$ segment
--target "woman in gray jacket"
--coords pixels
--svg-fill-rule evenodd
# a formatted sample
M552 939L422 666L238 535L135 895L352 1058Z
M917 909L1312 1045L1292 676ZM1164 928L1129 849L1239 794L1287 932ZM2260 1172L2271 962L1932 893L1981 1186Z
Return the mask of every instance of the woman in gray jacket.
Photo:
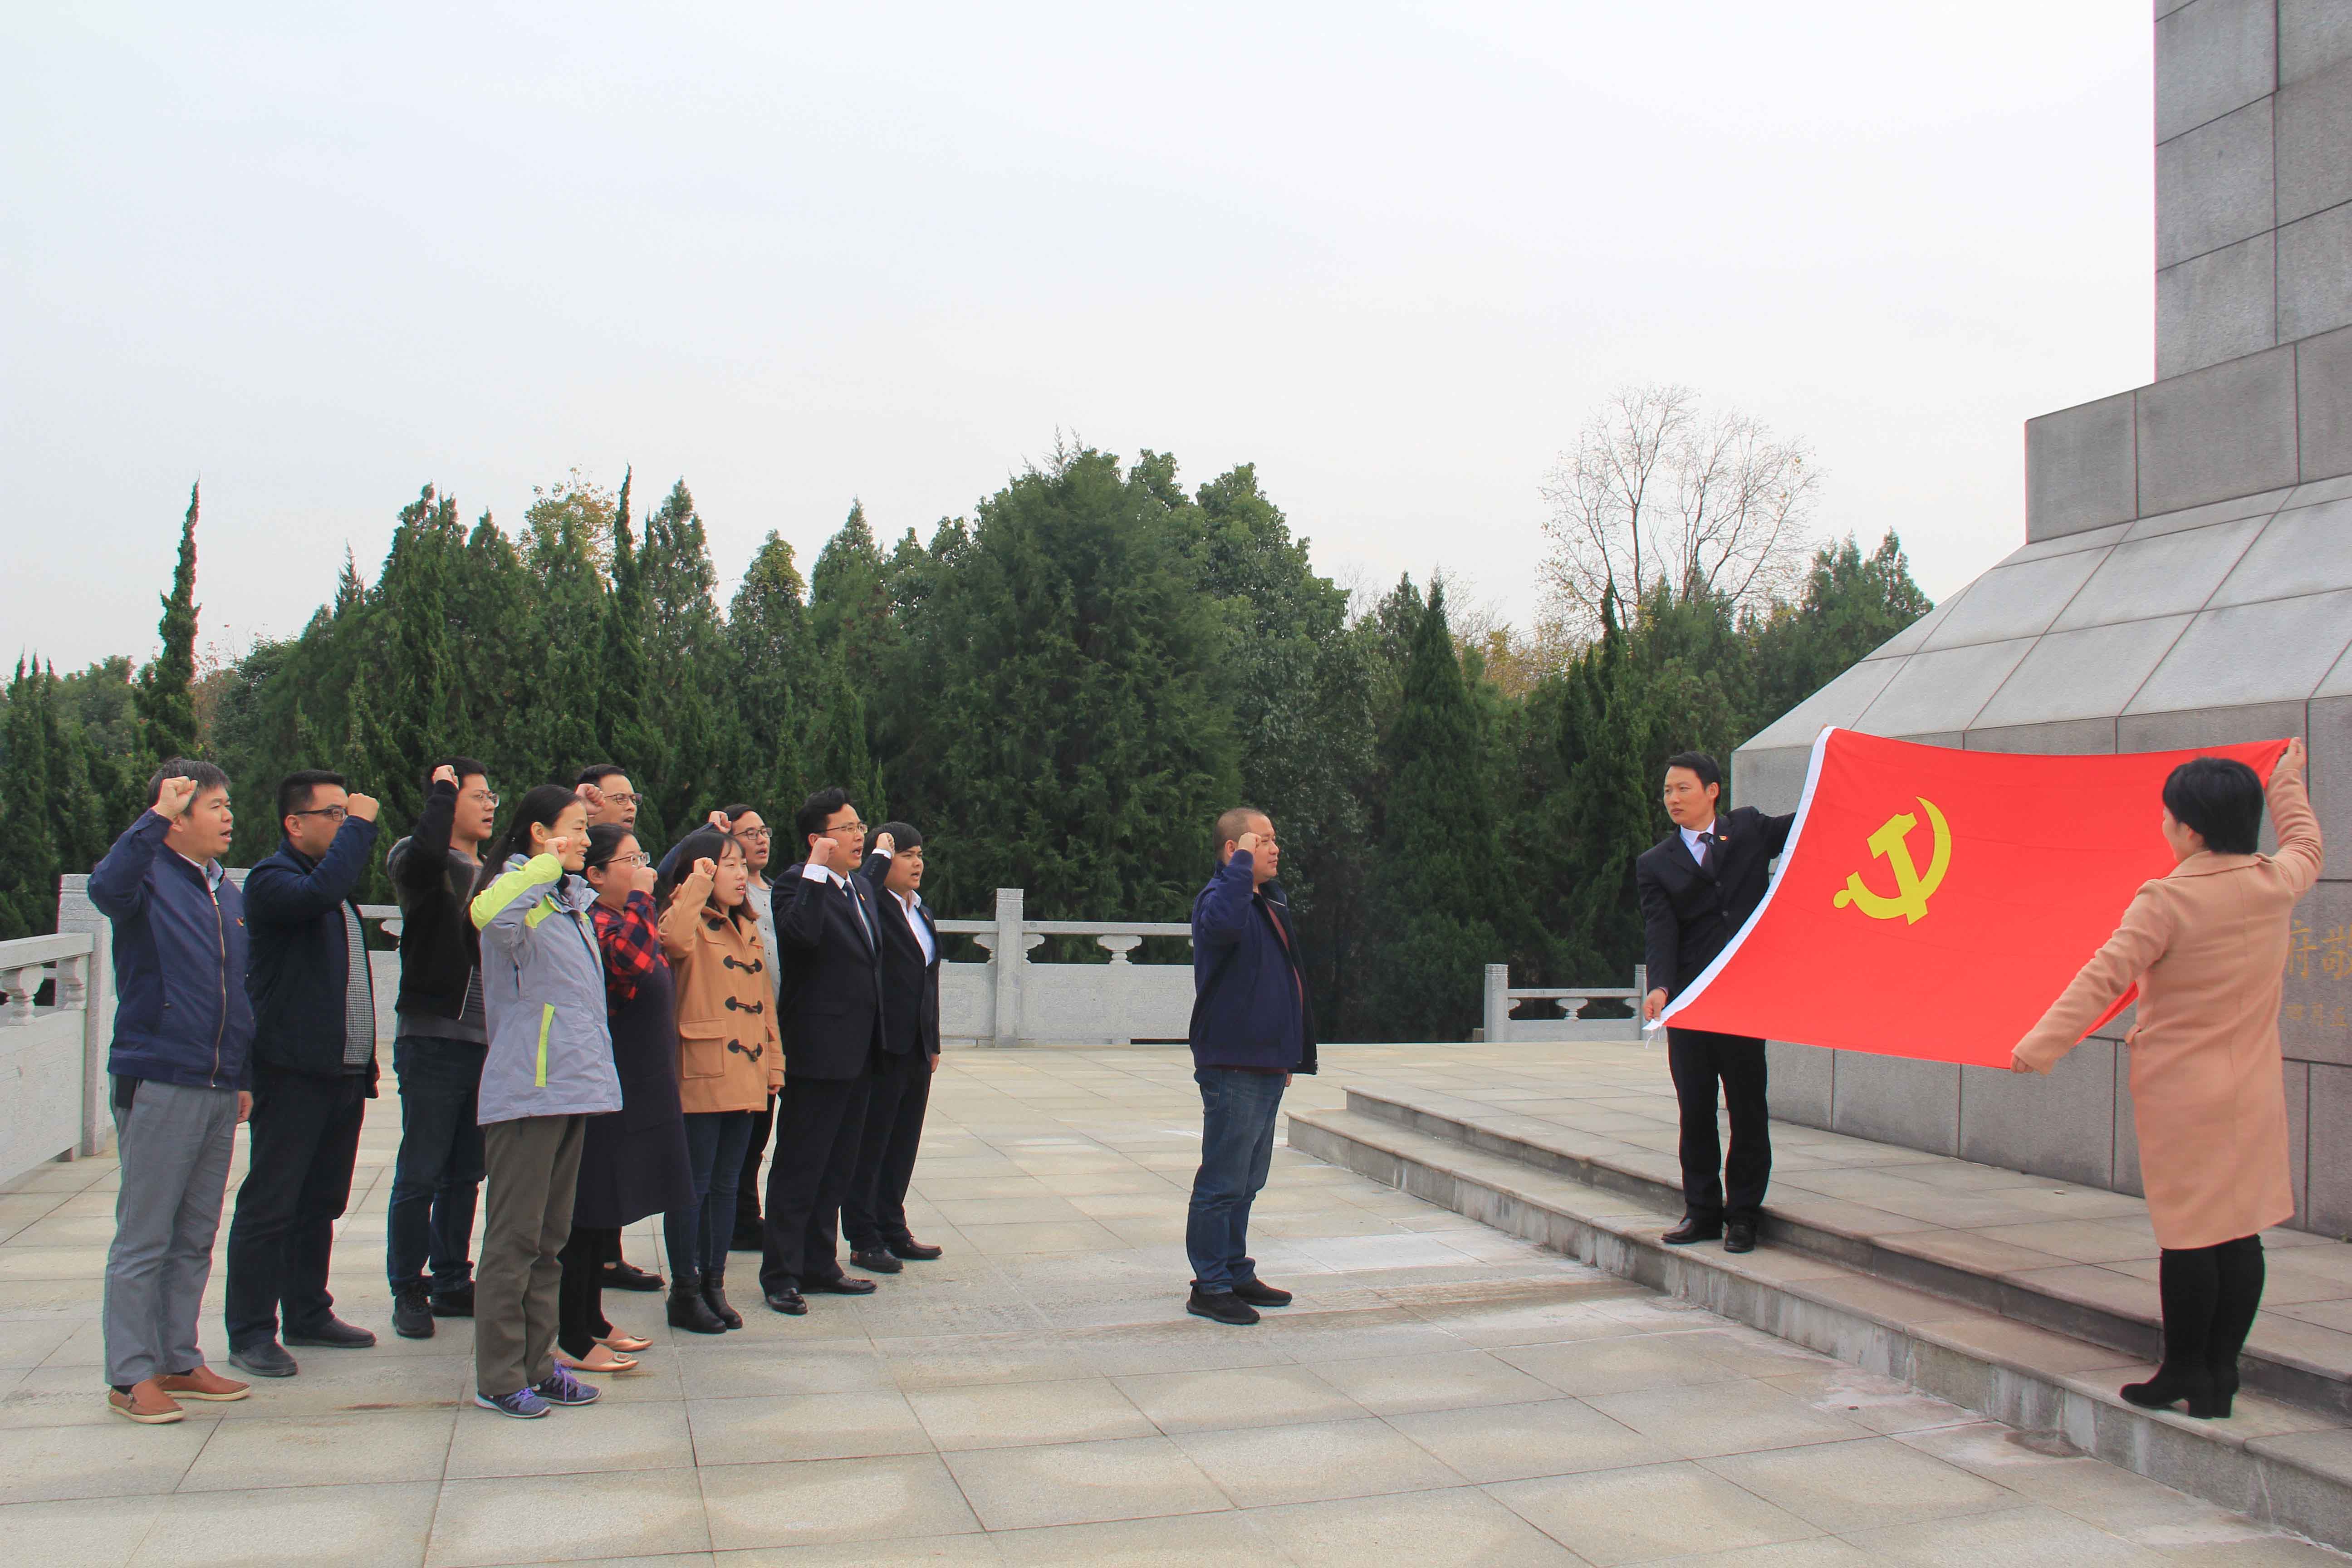
M488 1040L478 1099L488 1182L485 1229L476 1279L476 1404L512 1417L542 1417L551 1405L586 1405L599 1394L555 1363L562 1249L569 1235L586 1117L619 1110L623 1102L607 1026L603 963L589 912L595 894L580 874L588 840L584 805L569 788L542 784L526 794L503 839L485 859L469 910L480 936L480 965Z

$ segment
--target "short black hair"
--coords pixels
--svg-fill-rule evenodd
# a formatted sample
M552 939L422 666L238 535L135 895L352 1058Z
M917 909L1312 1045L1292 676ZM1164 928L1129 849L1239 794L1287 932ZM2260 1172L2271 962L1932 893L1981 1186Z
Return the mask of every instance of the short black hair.
M626 776L626 770L614 763L598 763L582 769L573 782L575 787L582 785L600 785L604 779L617 774Z
M808 796L795 813L794 823L797 845L804 850L808 837L824 832L829 817L850 804L845 789L835 786L818 790Z
M922 846L923 838L920 831L908 823L895 820L883 823L875 832L876 838L886 834L892 837L894 850L919 849Z
M278 814L280 818L310 807L316 788L321 786L348 788L347 780L341 773L327 770L310 769L297 771L287 775L280 781L277 792Z
M2260 778L2244 762L2206 755L2176 766L2162 787L2162 803L2177 821L2202 835L2209 848L2220 853L2253 854L2258 847L2264 794Z
M164 762L148 783L145 804L151 807L159 801L162 784L167 779L184 778L194 781L195 787L191 800L215 788L227 790L230 782L226 773L215 763L175 756Z
M634 837L634 829L613 824L600 824L590 826L587 837L588 842L583 859L583 871L593 869L601 870L608 868L621 843Z
M440 767L447 766L457 774L459 788L467 776L483 776L487 784L488 774L487 767L477 759L461 754L453 753L437 758L426 770L424 778L425 788L429 794L433 775Z
M1254 805L1242 805L1231 807L1220 815L1213 828L1213 850L1221 855L1225 842L1237 839L1243 833L1250 831L1249 823L1253 818L1264 818L1271 822L1271 817Z
M1680 767L1691 771L1698 779L1703 786L1714 785L1719 790L1723 782L1720 767L1712 756L1702 752L1685 751L1674 753L1666 760L1666 771Z
M758 806L750 804L739 803L723 805L718 808L731 823L746 814L759 814L764 816Z

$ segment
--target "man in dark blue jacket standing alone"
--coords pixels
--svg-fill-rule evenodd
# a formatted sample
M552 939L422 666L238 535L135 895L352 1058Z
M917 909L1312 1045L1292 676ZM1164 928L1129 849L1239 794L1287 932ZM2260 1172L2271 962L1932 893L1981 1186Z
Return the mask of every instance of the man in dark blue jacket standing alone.
M219 866L234 831L226 776L211 763L173 758L148 784L149 808L124 832L89 877L88 896L110 921L118 1004L109 1063L120 1168L115 1234L107 1262L102 1321L110 1408L141 1425L184 1420L181 1400L226 1401L246 1398L248 1386L208 1369L197 1346L197 1329L237 1125L251 1107L247 1060L253 1023L243 984L247 954L243 900Z
M1314 1073L1317 1066L1312 1015L1287 903L1277 883L1278 847L1270 818L1251 807L1224 812L1214 827L1221 866L1194 902L1192 921L1196 994L1189 1034L1203 1108L1202 1153L1190 1204L1186 1247L1194 1273L1187 1311L1222 1322L1244 1326L1259 1321L1258 1307L1286 1306L1292 1294L1260 1282L1245 1240L1252 1203L1266 1181L1282 1093L1295 1072Z
M335 1318L327 1282L334 1223L347 1205L366 1100L376 1094L375 1009L361 916L352 900L376 838L377 801L349 793L341 774L312 770L291 773L279 785L278 801L284 837L278 848L249 871L244 891L252 944L247 987L255 1017L254 1102L248 1173L238 1193L228 1244L226 1317L232 1366L260 1376L293 1376L298 1364L278 1342L281 1303L286 1343L345 1348L372 1347L375 1335Z

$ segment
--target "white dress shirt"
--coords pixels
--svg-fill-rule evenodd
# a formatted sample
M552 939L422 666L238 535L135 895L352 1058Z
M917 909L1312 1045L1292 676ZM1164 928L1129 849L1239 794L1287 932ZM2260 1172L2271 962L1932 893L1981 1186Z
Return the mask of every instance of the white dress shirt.
M1700 842L1700 835L1715 833L1718 824L1712 818L1709 823L1697 829L1684 827L1679 828L1681 836L1695 861L1703 863L1707 847Z
M916 913L920 904L919 894L911 894L902 899L893 892L890 896L893 902L898 904L922 953L927 967L937 959L936 948L926 922Z

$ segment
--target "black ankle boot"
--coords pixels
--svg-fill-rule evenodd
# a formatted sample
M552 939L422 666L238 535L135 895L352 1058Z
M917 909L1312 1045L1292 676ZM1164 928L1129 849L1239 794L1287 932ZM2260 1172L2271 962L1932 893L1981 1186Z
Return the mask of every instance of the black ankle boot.
M2202 1363L2177 1369L2169 1363L2160 1367L2155 1376L2146 1382L2125 1385L2119 1391L2126 1401L2144 1408L2161 1409L2184 1401L2189 1416L2210 1419L2217 1414L2215 1387L2211 1371Z
M2210 1370L2212 1391L2210 1401L2210 1414L2214 1418L2229 1418L2232 1412L2232 1401L2241 1385L2240 1369L2237 1359L2233 1356L2227 1362L2212 1365ZM2198 1414L2192 1405L2190 1414Z
M711 1310L703 1298L698 1277L692 1274L679 1274L673 1279L667 1301L667 1320L670 1326L696 1333L715 1334L724 1332L727 1326Z
M727 1330L740 1330L743 1325L743 1318L729 1304L724 1292L724 1270L706 1270L701 1277L701 1299L710 1311Z

